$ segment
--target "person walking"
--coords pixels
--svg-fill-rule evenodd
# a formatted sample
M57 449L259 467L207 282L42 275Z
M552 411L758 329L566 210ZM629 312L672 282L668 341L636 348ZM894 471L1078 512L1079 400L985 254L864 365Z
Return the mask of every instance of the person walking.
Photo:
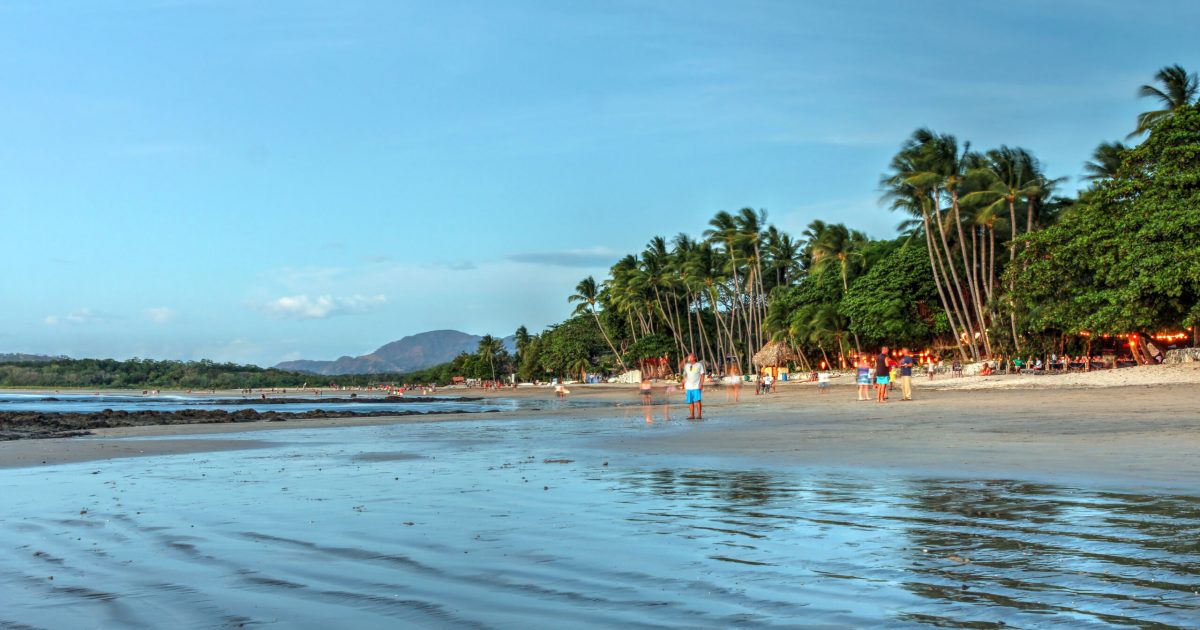
M702 419L702 387L705 370L703 363L697 361L694 354L689 353L686 363L683 368L685 399L689 409L688 420L697 420Z
M889 381L890 367L888 363L888 356L889 348L884 345L875 359L876 389L876 399L877 403L885 403Z
M900 382L902 390L902 401L912 401L912 373L914 360L908 348L902 350L902 356L900 360Z

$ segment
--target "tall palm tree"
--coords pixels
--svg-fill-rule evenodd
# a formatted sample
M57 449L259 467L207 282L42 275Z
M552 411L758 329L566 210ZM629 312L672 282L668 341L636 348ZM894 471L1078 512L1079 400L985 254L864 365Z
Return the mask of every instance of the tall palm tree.
M762 321L765 315L766 302L763 275L762 236L767 217L766 211L747 207L741 209L734 218L739 230L739 243L744 251L743 257L747 262L747 289L749 305L749 319L748 342L755 348L761 347L765 342L762 333Z
M596 306L599 295L597 284L593 276L588 276L577 284L575 293L568 297L568 303L578 302L574 314L578 315L588 311L592 315L603 337L621 366L623 372L628 372L627 367L600 320Z
M767 263L768 268L766 276L773 281L768 293L775 288L788 286L800 273L799 257L803 246L791 236L773 225L768 227L764 234Z
M957 272L953 254L946 236L946 225L954 218L942 208L942 187L947 181L947 164L958 161L957 143L952 136L943 136L925 127L915 131L891 160L889 173L883 177L882 182L893 210L903 210L922 219L933 275L956 344L963 359L968 359L967 349L973 358L979 355L974 332L975 324ZM937 239L933 234L937 227Z
M1158 99L1162 105L1162 109L1145 112L1138 116L1136 129L1128 137L1132 138L1147 132L1160 121L1170 117L1177 112L1197 104L1197 95L1200 90L1200 82L1196 72L1188 73L1181 65L1175 64L1160 69L1155 76L1158 85L1144 84L1138 90L1138 97Z
M515 332L514 337L514 343L516 351L516 356L515 361L519 364L524 352L532 340L532 336L524 325L520 325Z
M749 337L750 322L743 301L744 294L742 278L740 270L740 252L743 239L743 234L737 218L727 211L719 211L709 222L709 228L704 231L703 236L718 249L725 259L725 266L731 281L729 300L729 342L731 347L736 347L734 329L740 325L743 341Z
M1116 142L1103 142L1095 149L1092 159L1084 164L1084 169L1088 172L1086 179L1093 181L1111 178L1115 176L1121 164L1124 152L1130 148L1118 141Z
M812 248L813 270L819 274L828 263L837 264L843 284L844 294L848 293L848 279L851 268L864 260L863 252L869 240L862 231L848 229L844 224L825 225L810 244ZM856 333L854 335L856 352L861 355L861 346Z
M986 354L991 355L990 339L980 290L975 278L976 274L971 264L972 256L968 253L967 244L963 229L964 222L962 218L960 196L968 180L972 164L978 163L982 159L970 151L970 142L965 142L960 153L956 137L949 134L936 135L936 140L929 146L936 170L941 176L941 189L949 195L951 204L951 219L955 229L968 290L974 307L974 327L982 337ZM951 264L952 277L957 280L957 272L955 266ZM973 309L964 309L970 313Z
M482 337L479 342L477 348L477 354L483 358L486 358L490 367L492 380L496 381L495 364L495 358L504 351L503 341L489 334Z
M1017 233L1016 200L1023 198L1030 198L1041 193L1044 180L1035 173L1036 168L1032 155L1024 149L1002 146L986 153L986 166L976 171L979 176L986 178L988 183L983 189L973 192L964 197L964 201L979 204L983 213L994 214L1002 207L1006 207L1009 213L1010 235L1009 245L1010 261L1015 259ZM1020 352L1020 344L1016 328L1014 312L1010 312L1010 327L1015 350ZM1015 310L1015 305L1010 301L1009 306Z

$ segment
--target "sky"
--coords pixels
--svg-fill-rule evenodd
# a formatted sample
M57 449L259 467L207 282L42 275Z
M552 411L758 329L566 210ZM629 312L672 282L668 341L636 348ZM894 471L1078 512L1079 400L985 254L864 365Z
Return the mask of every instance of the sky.
M1200 70L1200 1L1073 0L859 2L643 0L571 1L228 0L0 1L0 350L83 357L207 359L261 364L362 354L407 334L446 328L507 336L521 324L537 331L570 315L566 298L585 275L600 278L618 257L641 250L653 235L700 234L717 210L765 208L770 222L796 235L813 219L844 222L877 238L892 237L899 219L880 204L879 178L910 132L925 125L983 149L1005 144L1029 148L1073 191L1085 161L1100 141L1122 139L1152 104L1134 95L1165 64Z

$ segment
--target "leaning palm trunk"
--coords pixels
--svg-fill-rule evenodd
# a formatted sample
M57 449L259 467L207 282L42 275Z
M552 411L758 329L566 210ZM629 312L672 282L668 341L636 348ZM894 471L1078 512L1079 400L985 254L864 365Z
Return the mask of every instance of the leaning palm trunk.
M990 225L986 227L988 238L988 270L987 297L989 302L993 301L996 277L995 274L995 242L994 227Z
M947 291L943 287L943 278L939 277L940 255L935 259L936 244L933 238L928 211L922 208L925 235L927 243L927 252L930 258L932 274L953 336L957 347L964 361L968 358L962 343L952 306L946 295Z
M962 302L962 309L958 312L968 336L968 344L971 350L972 359L978 360L979 355L975 339L975 331L971 320L967 301L964 296L953 259L952 251L948 244L940 211L939 210L936 223L938 227L939 235L943 248L942 252L946 258L946 265L950 271L950 277L953 281L953 290L950 295L956 300L956 310L958 310L958 301Z
M843 298L848 292L847 265L847 261L845 257L842 257L840 266L844 289ZM861 347L857 333L852 333L854 338L856 354L860 356L862 355ZM853 320L849 320L848 326L853 326Z
M1010 212L1010 217L1011 237L1009 246L1010 252L1010 256L1009 265L1015 261L1016 239L1017 233L1015 207L1015 197L1010 195L1008 198L1008 204ZM1014 347L1015 352L1020 353L1020 346L1015 319L1016 311L1016 302L1012 297L1012 293L1015 288L1015 281L1010 280L1009 293L1010 321Z
M598 313L593 306L590 310L599 329L603 337L613 353L621 367L623 373L629 371L621 355L616 348L604 327L598 316ZM494 379L494 369L493 367L493 381Z
M1026 230L1027 234L1034 231L1034 213L1035 199L1033 195L1028 195L1027 200L1027 217Z
M663 322L670 332L680 354L683 355L682 340L679 334L668 315L659 290L657 284L652 284L656 299L655 303L662 318Z
M978 289L974 279L974 270L968 269L966 275L969 290L974 305L976 329L979 330L984 342L985 353L990 357L991 353L990 344L986 332L987 328L983 316L984 315ZM971 258L968 254L962 224L959 207L957 190L952 190L951 195L953 216L957 232L964 268L971 266Z
M690 348L697 348L695 339L691 313L692 313L692 295L690 287L686 285L686 279L684 283L686 300L684 313L686 318L688 331L688 340Z

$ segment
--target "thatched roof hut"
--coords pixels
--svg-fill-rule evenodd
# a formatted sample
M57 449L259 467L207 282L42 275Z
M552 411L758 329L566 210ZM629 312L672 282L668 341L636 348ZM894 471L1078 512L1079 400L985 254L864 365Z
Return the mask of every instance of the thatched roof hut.
M794 351L786 344L780 341L773 341L768 343L753 356L753 362L760 367L783 367L798 360L798 358Z

